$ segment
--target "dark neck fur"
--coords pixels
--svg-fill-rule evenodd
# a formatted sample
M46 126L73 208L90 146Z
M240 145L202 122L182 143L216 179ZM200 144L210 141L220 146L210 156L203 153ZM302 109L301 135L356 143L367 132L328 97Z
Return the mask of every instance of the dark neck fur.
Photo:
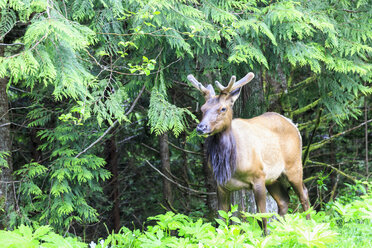
M236 168L236 143L233 135L230 128L220 133L214 135L207 138L207 155L208 159L212 166L214 174L216 180L219 185L223 185L227 183L231 178Z

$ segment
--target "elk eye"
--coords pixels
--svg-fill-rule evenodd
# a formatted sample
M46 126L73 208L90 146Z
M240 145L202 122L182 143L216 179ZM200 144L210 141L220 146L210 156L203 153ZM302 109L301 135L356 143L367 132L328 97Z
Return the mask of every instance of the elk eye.
M222 109L221 107L221 112L225 112L226 110L226 108L224 106Z

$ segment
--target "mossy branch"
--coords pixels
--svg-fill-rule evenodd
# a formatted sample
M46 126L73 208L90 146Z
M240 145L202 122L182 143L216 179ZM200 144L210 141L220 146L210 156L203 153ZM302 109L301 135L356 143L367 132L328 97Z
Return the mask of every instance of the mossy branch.
M371 122L372 122L372 119L369 120L364 122L356 126L339 133L332 136L327 139L321 141L314 144L311 144L311 146L309 150L310 152L312 151L320 148L326 144L330 142L334 139L345 134L350 132L363 126ZM302 148L305 150L307 149L307 146Z
M321 100L321 98L318 99L311 103L303 107L293 111L291 114L294 115L298 115L307 111L313 108L318 105L318 104Z
M350 175L349 175L342 171L331 165L326 163L320 162L309 160L308 159L309 163L315 164L313 165L318 165L328 167L332 169L337 173L351 180L355 183L357 183L357 179L354 177Z

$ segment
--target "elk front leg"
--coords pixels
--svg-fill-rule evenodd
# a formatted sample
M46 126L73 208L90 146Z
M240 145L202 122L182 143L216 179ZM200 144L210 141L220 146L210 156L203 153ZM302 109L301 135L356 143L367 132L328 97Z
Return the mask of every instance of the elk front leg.
M259 180L253 184L253 191L256 203L258 213L266 213L266 189L264 180ZM264 235L267 235L267 220L266 218L262 218L262 221L261 226L264 232Z

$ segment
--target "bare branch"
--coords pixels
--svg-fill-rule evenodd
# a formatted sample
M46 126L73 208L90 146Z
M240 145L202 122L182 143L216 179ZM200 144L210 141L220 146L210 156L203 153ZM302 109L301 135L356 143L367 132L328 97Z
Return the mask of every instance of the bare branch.
M139 99L143 93L145 89L145 84L144 84L141 90L136 98L133 102L131 106L127 112L126 111L125 115L129 115L133 110Z
M203 156L203 153L191 151L187 150L177 146L174 144L168 141L168 145L169 144L173 147L181 151L188 153L199 155Z
M43 40L47 38L48 34L47 32L43 37L32 46L29 50L30 51L34 50ZM16 57L20 55L26 51L23 51L23 52L16 54L13 55L8 57L4 57L8 59Z
M343 9L341 10L349 13L356 13L367 12L367 10L361 11L362 10L358 11L354 10Z
M8 184L21 183L22 181L21 180L7 181L1 181L0 179L0 183Z
M4 43L0 43L0 46L14 46L19 45L24 46L24 43L14 43L8 44Z
M161 153L159 151L154 148L151 147L143 143L141 143L141 145L157 153Z
M114 127L118 122L118 120L116 120L101 136L87 147L85 149L75 156L75 158L78 158L80 156L95 145L96 144L102 140Z
M1 123L0 128L11 125L13 123L9 122L7 123L2 124Z
M169 181L181 188L197 194L210 195L216 195L216 192L204 192L192 189L184 186L174 181L165 175L153 165L147 160L145 160L150 166L151 167L156 171L162 176L168 180Z

